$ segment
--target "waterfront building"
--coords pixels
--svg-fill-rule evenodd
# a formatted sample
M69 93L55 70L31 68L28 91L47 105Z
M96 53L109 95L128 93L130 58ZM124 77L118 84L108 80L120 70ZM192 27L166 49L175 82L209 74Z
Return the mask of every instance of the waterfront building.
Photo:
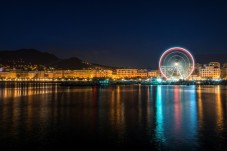
M44 76L44 78L49 79L53 79L54 78L54 74L53 71L45 71Z
M65 70L63 71L62 72L62 77L65 78L75 78L74 71L75 70Z
M58 78L63 78L63 70L56 70L54 71L53 72L53 78L57 79Z
M20 79L26 79L28 76L28 71L18 70L20 69L16 70L15 69L16 75L16 77Z
M216 62L210 62L208 65L204 65L204 66L200 68L199 73L200 77L203 78L219 79L221 74L220 65L220 63Z
M86 70L46 70L40 71L36 70L32 71L18 70L13 70L1 71L0 74L0 78L3 79L60 79L64 78L69 79L77 79L75 78L82 79L103 78L121 79L128 78L144 78L153 77L157 77L161 76L159 70L153 70L148 72L146 69L118 69L114 70L96 69L90 69Z
M5 72L0 72L0 78L5 79L16 79L17 77L17 75L15 71L9 71Z
M74 70L74 74L73 72L74 78L93 78L94 77L93 72L94 74L93 70Z
M148 73L146 69L138 69L137 72L137 77L142 78L147 78L148 77Z
M93 70L93 77L96 78L111 78L113 73L113 71L111 70Z
M137 75L137 69L116 69L116 78L135 78Z
M159 77L160 75L160 71L158 70L150 70L152 71L148 71L148 77Z
M37 71L28 71L27 78L30 79L34 79L36 77L37 73Z
M192 74L189 78L189 80L202 80L202 78L197 74Z
M36 77L36 78L40 79L44 79L45 75L45 72L43 71L38 71Z

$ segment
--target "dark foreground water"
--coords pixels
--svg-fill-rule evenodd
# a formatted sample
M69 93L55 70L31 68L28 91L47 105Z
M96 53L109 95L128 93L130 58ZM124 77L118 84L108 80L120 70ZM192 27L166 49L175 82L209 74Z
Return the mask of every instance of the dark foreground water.
M54 150L58 149L63 150L84 150L90 148L90 150L121 150L125 149L150 150L227 150L227 86L146 86L136 85L120 86L98 87L78 87L70 88L47 84L43 84L36 86L19 86L14 88L0 87L0 150Z

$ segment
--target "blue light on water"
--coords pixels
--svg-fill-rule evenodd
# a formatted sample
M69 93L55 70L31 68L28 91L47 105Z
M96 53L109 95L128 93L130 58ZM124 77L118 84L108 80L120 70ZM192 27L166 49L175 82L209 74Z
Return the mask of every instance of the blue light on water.
M187 128L189 128L189 132L192 136L196 134L197 130L197 112L196 97L196 93L195 86L194 86L189 90L191 90L189 94L189 99L190 111L189 109L190 116L189 123L190 121L190 126Z
M182 145L194 148L198 146L196 139L197 139L197 113L196 92L195 87L186 88L179 86L171 87L168 89L164 86L157 86L156 104L155 105L156 111L155 118L156 116L155 139L158 145L157 147L161 149L165 148L167 149L174 150L178 149L178 147ZM170 96L167 96L167 93L170 93Z
M162 143L164 143L166 139L165 140L163 123L164 121L163 113L162 94L162 86L157 86L157 90L156 103L156 128L155 133L157 140L161 142Z

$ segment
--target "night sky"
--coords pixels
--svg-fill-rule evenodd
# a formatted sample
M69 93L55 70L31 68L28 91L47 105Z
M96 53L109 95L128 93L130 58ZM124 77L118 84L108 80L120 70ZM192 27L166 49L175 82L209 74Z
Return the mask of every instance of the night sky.
M144 1L140 0L136 1L97 1L93 0L69 1L38 1L19 1L8 0L0 2L0 50L9 50L23 48L34 48L43 51L52 53L62 58L66 58L74 56L88 61L107 65L146 68L157 68L159 58L164 51L170 47L179 46L188 49L193 55L197 54L214 53L227 53L227 4L225 0L219 1L215 0L211 1L199 0L195 1L189 0L174 1L170 0L166 1L159 0L151 1Z

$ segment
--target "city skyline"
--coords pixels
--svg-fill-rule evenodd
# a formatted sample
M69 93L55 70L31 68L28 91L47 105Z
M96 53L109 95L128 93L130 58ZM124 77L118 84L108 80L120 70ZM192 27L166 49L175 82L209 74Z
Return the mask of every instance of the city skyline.
M145 151L152 150L174 151L179 150L227 150L227 41L227 1L220 0L98 0L3 0L0 3L0 87L0 149L10 151L21 151L84 150L124 151L133 150Z
M134 1L116 1L112 2L94 1L77 1L60 2L40 1L35 3L23 0L25 1L14 1L14 3L4 1L1 5L1 11L0 16L3 20L0 26L1 38L0 49L4 50L24 48L33 48L47 52L53 53L60 57L64 58L75 56L87 61L102 64L116 66L131 66L135 67L148 68L152 65L157 63L160 56L167 48L179 46L183 47L191 51L192 54L211 54L215 53L222 54L226 52L227 46L225 42L227 31L226 27L227 23L226 15L227 15L226 5L224 1L170 1L172 2L164 1L142 1L138 2Z
M69 80L78 81L78 79L88 81L86 80L92 81L97 78L105 79L118 80L132 79L146 82L153 78L157 78L162 79L166 81L178 81L182 80L197 81L211 80L218 81L227 79L227 63L221 63L216 61L210 60L205 64L195 63L194 58L189 51L181 47L174 47L165 51L160 57L159 64L159 68L153 69L130 68L124 67L109 67L104 65L92 64L83 61L76 58L71 58L64 60L58 58L52 54L46 53L31 49L23 49L15 51L5 51L0 53L0 80L3 81L35 81L39 80L44 81L56 81L54 80L61 81L66 79Z

